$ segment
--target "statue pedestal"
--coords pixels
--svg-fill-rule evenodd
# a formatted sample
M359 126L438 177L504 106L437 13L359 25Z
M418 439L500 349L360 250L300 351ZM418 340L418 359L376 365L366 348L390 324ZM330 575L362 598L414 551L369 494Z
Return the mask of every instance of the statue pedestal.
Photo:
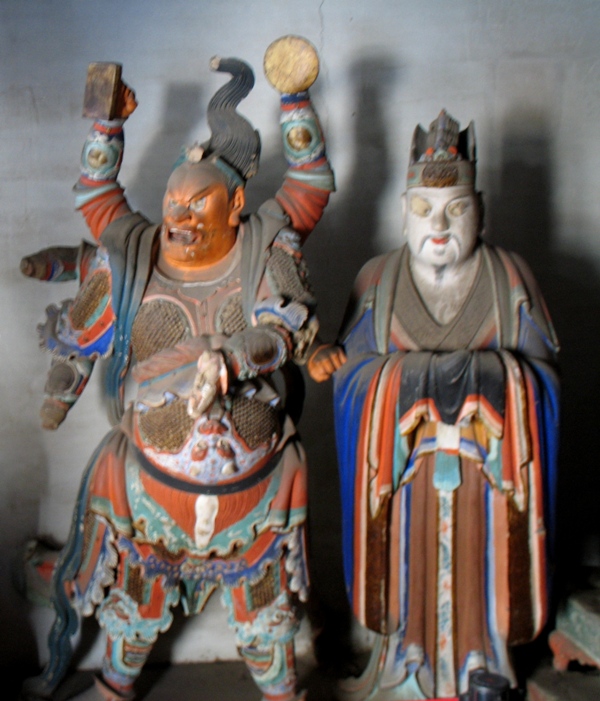
M537 671L527 683L528 701L595 701L600 698L600 607L600 588L597 584L591 588L575 593L568 598L566 603L557 615L556 628L549 637L549 642L553 655L552 667L548 666ZM596 668L591 671L587 670L567 671L570 662L577 662L581 665Z
M583 665L594 666L600 669L600 589L596 588L571 595L567 601L566 605L557 616L556 630L550 635L549 642L554 656L553 663L555 669L559 671L566 671L570 661L576 661Z
M527 683L527 701L586 701L597 701L600 697L600 677L596 672L590 673L574 671L566 672L558 672L550 664L538 669Z

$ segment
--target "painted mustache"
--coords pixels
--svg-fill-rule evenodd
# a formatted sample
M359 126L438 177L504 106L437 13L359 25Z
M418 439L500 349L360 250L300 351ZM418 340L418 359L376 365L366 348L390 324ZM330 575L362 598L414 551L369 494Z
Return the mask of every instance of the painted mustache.
M461 243L455 234L451 233L441 234L428 234L422 239L419 248L419 252L421 252L425 246L428 241L430 241L435 245L447 245L451 243L456 246L459 251L461 250Z

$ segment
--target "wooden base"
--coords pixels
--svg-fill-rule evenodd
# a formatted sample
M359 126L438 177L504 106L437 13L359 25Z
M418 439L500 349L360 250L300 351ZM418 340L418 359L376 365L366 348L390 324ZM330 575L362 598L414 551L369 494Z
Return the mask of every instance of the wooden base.
M558 671L566 671L571 661L576 661L580 664L600 668L600 661L589 655L570 638L559 630L554 630L549 637L549 644L553 654L553 666Z

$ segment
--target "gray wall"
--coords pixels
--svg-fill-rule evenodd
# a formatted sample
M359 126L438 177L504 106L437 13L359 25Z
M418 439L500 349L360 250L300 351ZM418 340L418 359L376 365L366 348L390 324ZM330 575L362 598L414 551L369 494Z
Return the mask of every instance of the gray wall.
M303 0L107 0L101 1L4 0L0 1L0 283L2 388L0 410L2 490L0 494L0 662L12 665L37 663L36 637L43 637L49 620L23 603L12 588L11 567L25 539L39 533L65 540L80 475L91 450L107 428L96 377L63 427L53 435L39 428L38 413L48 361L38 350L35 329L46 305L74 294L74 285L46 285L22 278L17 267L22 255L55 243L74 245L88 235L81 217L72 211L71 188L77 177L79 152L89 125L80 116L87 62L105 60L124 63L124 77L136 90L140 106L128 123L126 155L121 177L133 206L158 219L163 188L181 145L207 136L204 107L223 79L208 72L208 59L215 54L240 56L256 67L257 86L240 108L263 134L262 172L247 188L252 205L274 192L284 169L278 138L278 97L262 77L262 56L270 41L289 32L309 37L320 52L323 70L312 92L329 138L329 152L337 173L338 191L305 250L320 300L324 337L334 338L354 275L365 259L401 241L398 200L402 191L412 130L417 123L429 124L443 106L463 124L475 120L479 149L479 185L485 193L489 240L521 252L529 260L545 293L563 344L564 421L559 523L559 592L575 565L600 563L600 527L595 506L600 486L592 439L598 423L600 280L600 198L598 194L600 98L600 3L593 0ZM332 633L330 648L347 626L339 553L339 513L329 387L310 385L302 431L311 462L311 539L315 601L310 605L314 625ZM162 654L183 661L236 654L221 613L215 606L204 621L175 625L180 636L168 636ZM98 661L98 649L85 659L89 665Z

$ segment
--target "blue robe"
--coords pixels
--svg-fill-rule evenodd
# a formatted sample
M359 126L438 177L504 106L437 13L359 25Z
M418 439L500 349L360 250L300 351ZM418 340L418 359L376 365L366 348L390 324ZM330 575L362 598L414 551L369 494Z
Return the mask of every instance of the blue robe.
M483 667L514 680L507 654L507 645L528 641L540 631L546 619L548 561L555 488L558 419L558 383L555 369L556 337L534 280L520 258L481 243L481 263L473 286L456 318L442 326L430 317L412 281L407 247L368 262L359 275L342 340L349 361L335 374L335 421L343 507L343 544L346 587L355 615L362 624L397 641L393 675L399 685L418 671L424 693L447 697L465 691L470 669Z

